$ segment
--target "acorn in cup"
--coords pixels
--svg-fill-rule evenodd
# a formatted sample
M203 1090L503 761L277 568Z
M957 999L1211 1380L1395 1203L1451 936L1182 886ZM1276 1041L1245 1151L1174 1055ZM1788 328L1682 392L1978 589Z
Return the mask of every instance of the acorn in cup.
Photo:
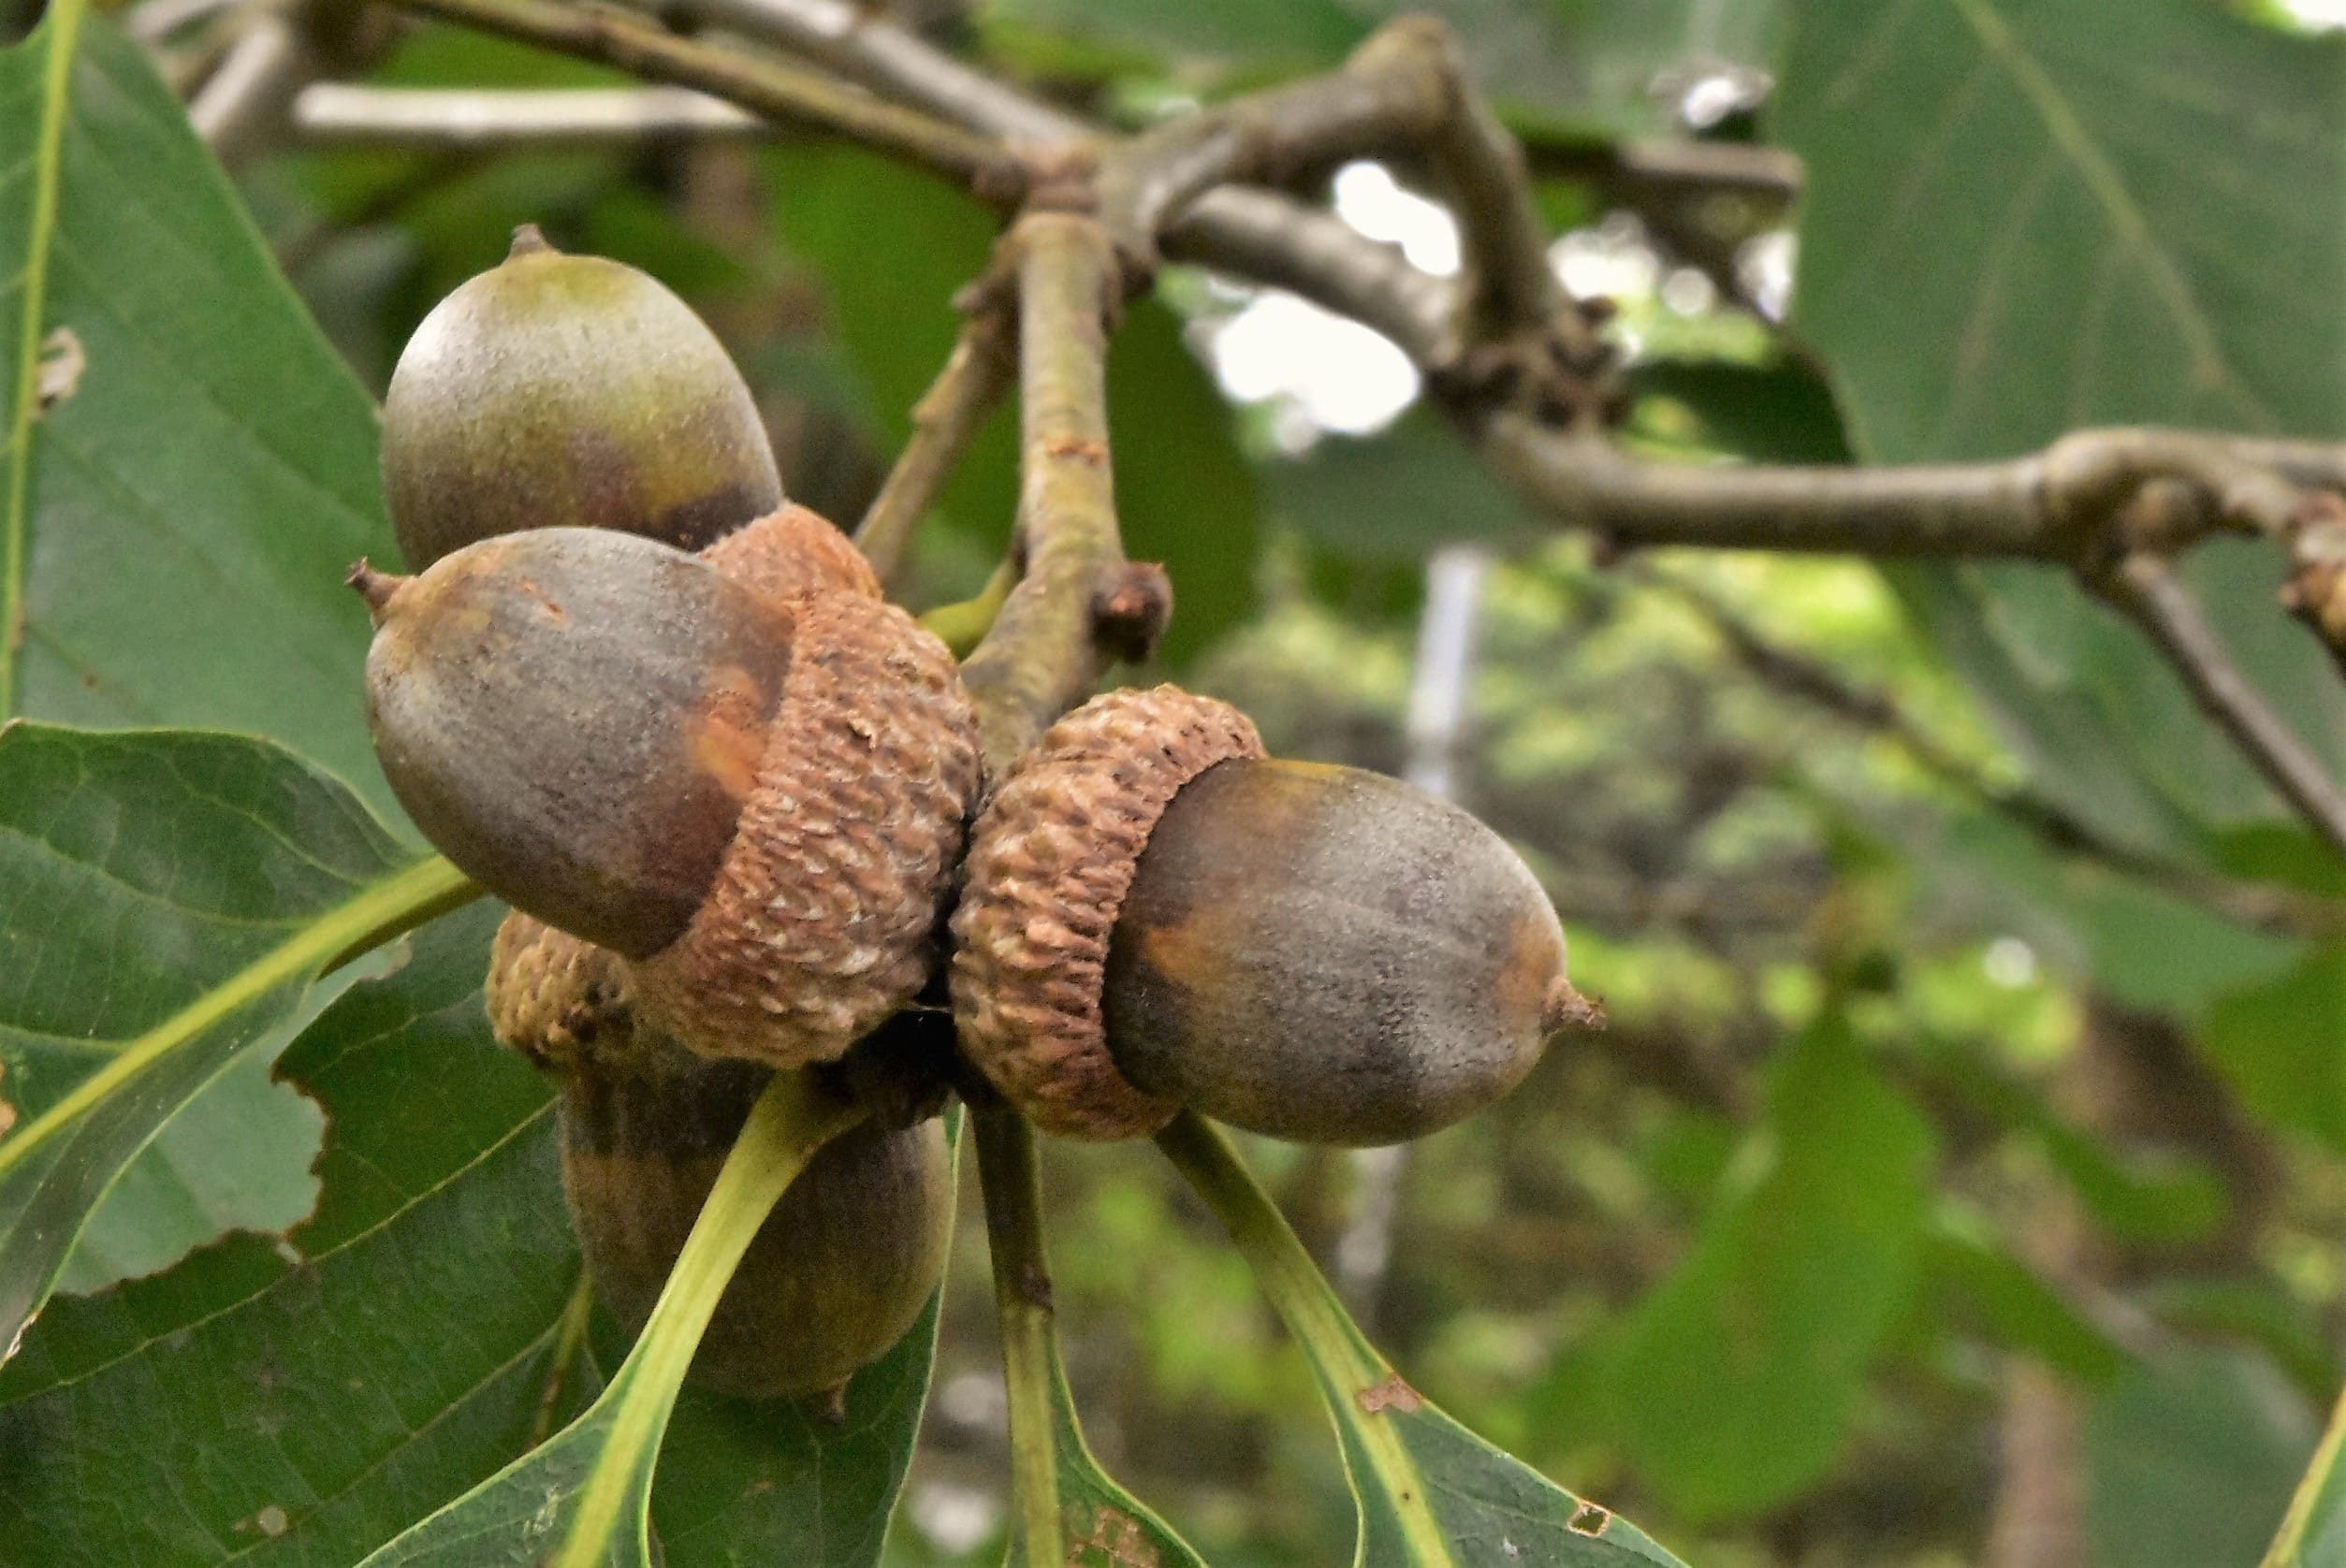
M751 1106L774 1073L834 1060L923 986L979 773L973 727L950 654L882 594L861 553L823 517L784 501L749 391L705 326L657 283L613 262L558 254L525 228L505 263L458 289L424 324L403 356L385 412L384 472L394 522L416 576L353 571L376 624L366 685L376 753L401 803L442 852L513 907L493 944L486 1000L497 1037L561 1081L562 1185L596 1290L632 1334L647 1320ZM757 1232L710 1320L689 1374L694 1384L750 1399L832 1393L903 1337L940 1279L951 1227L951 1167L941 1126L930 1116L902 1126L863 1123L819 1149Z
M505 261L459 286L415 328L396 367L384 402L381 463L388 509L404 557L416 571L474 541L553 523L637 532L692 551L780 505L783 495L765 428L750 390L719 341L690 308L652 277L611 259L557 252L531 225L522 226Z
M769 1070L746 1063L706 1061L637 1023L625 970L615 955L517 914L499 930L486 991L497 1038L559 1078L562 1187L596 1292L631 1336L644 1326ZM929 1117L899 1128L866 1121L821 1148L760 1227L718 1303L687 1377L695 1386L744 1399L838 1395L852 1373L892 1349L917 1318L943 1275L952 1228L952 1161L940 1121Z
M833 1060L922 988L979 777L973 720L950 653L898 608L860 593L830 591L780 599L746 587L710 561L629 533L556 527L492 537L450 554L413 579L354 572L377 624L367 665L368 711L379 760L401 803L442 853L516 908L619 955L646 1020L696 1052L786 1067Z
M1063 719L1011 773L976 824L954 931L953 996L963 1049L998 1090L1044 1128L1077 1138L1119 1138L1154 1133L1183 1106L1265 1135L1311 1143L1379 1145L1446 1127L1507 1093L1531 1069L1551 1034L1595 1012L1566 980L1563 930L1534 876L1500 837L1464 812L1398 781L1359 770L1267 759L1251 723L1230 705L1165 687L1107 693Z

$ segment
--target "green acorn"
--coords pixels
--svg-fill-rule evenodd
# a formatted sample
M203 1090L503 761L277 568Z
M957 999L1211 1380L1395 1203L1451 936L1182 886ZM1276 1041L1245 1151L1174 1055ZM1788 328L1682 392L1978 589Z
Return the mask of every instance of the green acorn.
M695 550L780 504L783 493L764 425L747 385L707 326L666 287L640 270L605 258L561 254L524 225L504 262L459 285L421 322L399 359L383 406L382 469L388 508L401 549L414 571L482 538L551 525L619 530Z

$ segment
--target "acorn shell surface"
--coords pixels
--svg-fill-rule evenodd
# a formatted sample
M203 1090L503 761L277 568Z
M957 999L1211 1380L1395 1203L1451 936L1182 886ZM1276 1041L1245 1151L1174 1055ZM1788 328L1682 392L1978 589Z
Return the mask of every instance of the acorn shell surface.
M721 345L692 309L649 275L607 258L562 254L523 236L506 261L459 285L418 325L395 368L383 407L382 468L388 507L403 554L415 571L476 540L546 525L594 527L644 534L692 551L780 503L782 491L764 425L749 388Z
M687 1376L694 1386L749 1400L805 1396L836 1388L895 1345L914 1324L942 1277L952 1227L952 1169L941 1121L933 1118L896 1131L866 1122L820 1149L760 1227L720 1300ZM560 1106L563 1187L597 1293L632 1336L642 1328L750 1106L770 1074L747 1064L693 1062L675 1074L583 1073L566 1082Z
M964 1052L1002 1095L1045 1130L1068 1137L1100 1140L1149 1135L1169 1121L1180 1104L1142 1089L1118 1070L1106 1047L1100 999L1111 933L1139 858L1163 810L1191 778L1228 759L1262 754L1252 722L1231 705L1164 686L1104 693L1060 719L1008 776L976 824L953 927L956 947L950 974L955 1019Z
M1167 806L1139 861L1114 930L1101 1000L1108 1051L1133 1084L1255 1132L1301 1142L1371 1145L1413 1139L1450 1125L1502 1096L1529 1071L1571 1003L1562 927L1537 879L1505 841L1471 815L1406 783L1363 770L1284 761L1230 761L1201 774Z
M378 758L401 803L440 851L502 898L549 924L625 955L645 955L671 942L704 904L767 748L768 730L792 664L793 620L785 607L738 587L698 559L636 535L584 529L546 529L495 537L462 549L397 587L380 609L367 664L368 712Z
M630 965L630 978L646 1017L698 1053L786 1067L833 1060L921 990L933 965L936 938L981 777L974 718L950 652L898 607L858 595L830 591L787 602L794 620L794 654L735 835L699 906L673 943Z

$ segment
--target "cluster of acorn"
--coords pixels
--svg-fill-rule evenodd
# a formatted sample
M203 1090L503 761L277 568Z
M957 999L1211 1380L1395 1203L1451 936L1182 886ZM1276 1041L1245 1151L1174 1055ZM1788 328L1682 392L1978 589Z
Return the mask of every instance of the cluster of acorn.
M560 1078L564 1190L597 1290L632 1332L645 1319L750 1104L773 1071L821 1070L917 996L950 947L952 1005L962 1053L997 1090L1045 1129L1086 1139L1148 1135L1186 1106L1271 1136L1324 1143L1388 1143L1445 1126L1513 1087L1554 1029L1578 1016L1558 922L1530 872L1488 828L1434 798L1362 771L1272 761L1236 709L1167 687L1106 693L1067 717L988 791L969 705L949 651L893 604L850 542L819 515L786 502L751 396L717 340L678 298L633 268L555 251L526 228L504 263L460 286L418 327L384 405L383 466L391 515L414 577L353 571L376 623L366 685L377 755L402 806L451 861L513 907L495 941L487 997L497 1037ZM940 1276L951 1226L947 1147L935 1119L866 1124L823 1149L765 1223L722 1299L693 1366L694 1381L755 1398L835 1391L906 1332Z

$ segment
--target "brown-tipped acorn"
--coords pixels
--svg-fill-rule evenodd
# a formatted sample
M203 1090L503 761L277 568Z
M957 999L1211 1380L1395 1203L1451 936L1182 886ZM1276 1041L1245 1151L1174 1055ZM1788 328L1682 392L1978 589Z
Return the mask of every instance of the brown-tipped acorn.
M1071 1137L1114 1138L1151 1133L1183 1106L1267 1135L1304 1142L1362 1145L1395 1142L1445 1127L1506 1094L1532 1068L1549 1035L1589 1013L1566 979L1564 933L1537 881L1503 840L1469 815L1405 784L1361 770L1265 759L1251 724L1229 705L1167 688L1106 693L1060 721L1007 778L976 824L954 933L953 998L965 1051L999 1090L1045 1128Z
M866 1122L818 1151L757 1232L707 1325L687 1379L696 1386L744 1399L796 1397L840 1389L853 1372L887 1353L913 1325L942 1276L953 1225L951 1163L941 1123L932 1118L898 1130ZM566 1079L560 1106L563 1184L581 1247L598 1294L631 1334L642 1328L768 1071L747 1063L706 1063L667 1045L663 1063L656 1047L639 1070L588 1069Z
M384 401L381 462L387 503L402 553L416 571L474 541L554 522L639 533L693 550L780 504L781 487L763 422L748 387L720 342L689 307L649 275L607 258L559 253L525 225L504 262L458 286L417 327L400 357Z
M832 1059L920 989L979 773L972 719L949 653L896 607L841 591L775 600L740 586L707 561L631 534L563 527L497 536L453 553L414 579L354 573L377 619L368 667L369 719L392 790L432 842L469 875L526 914L620 956L627 986L648 1021L698 1052L789 1067Z

